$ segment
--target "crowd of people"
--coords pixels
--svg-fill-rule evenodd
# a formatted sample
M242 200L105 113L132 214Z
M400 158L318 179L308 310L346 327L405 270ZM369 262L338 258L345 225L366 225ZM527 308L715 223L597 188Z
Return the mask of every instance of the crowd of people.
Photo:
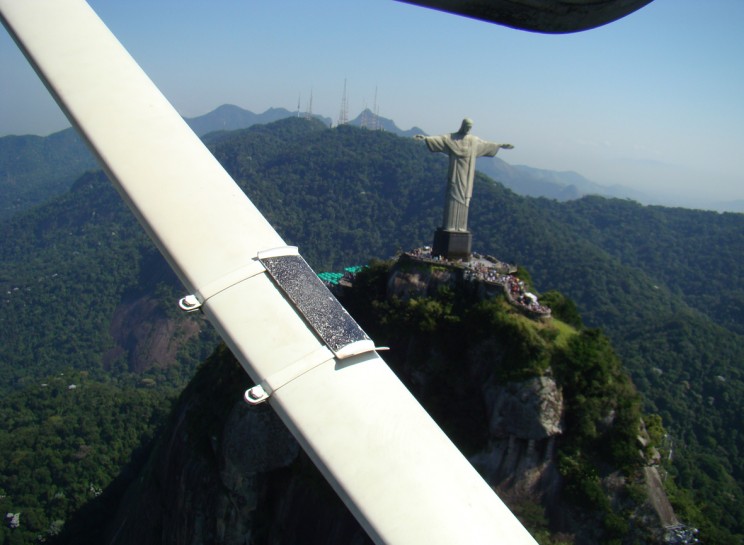
M506 286L506 284L511 275L506 274L494 267L480 261L470 262L465 270L465 279L487 282L493 284L497 284L502 286Z
M423 247L414 249L408 252L405 252L405 255L421 260L428 261L442 261L442 256L433 256L431 246L425 246Z
M550 316L551 312L550 308L539 303L537 296L526 289L525 283L513 274L515 267L489 257L483 257L475 253L472 260L464 262L460 260L454 262L440 256L432 256L430 245L404 253L408 257L425 262L455 265L463 270L463 280L474 282L480 282L501 287L511 303L529 313L542 317ZM347 267L343 273L320 273L319 276L332 290L341 286L353 284L354 276L361 267Z
M405 253L410 257L421 261L439 263L446 262L454 264L462 268L464 279L468 281L478 281L503 287L509 301L513 304L531 313L542 316L549 316L551 312L550 308L539 303L537 296L526 290L524 282L513 274L515 267L498 261L492 258L484 258L476 254L472 260L465 262L458 260L452 263L440 256L432 256L430 245Z
M678 524L676 525L665 527L665 542L670 544L681 545L690 545L700 543L698 536L699 530L693 527L688 527L682 524Z
M510 275L506 281L506 291L511 301L522 306L531 312L541 315L550 315L551 311L549 307L540 304L536 295L525 290L525 283L516 277Z

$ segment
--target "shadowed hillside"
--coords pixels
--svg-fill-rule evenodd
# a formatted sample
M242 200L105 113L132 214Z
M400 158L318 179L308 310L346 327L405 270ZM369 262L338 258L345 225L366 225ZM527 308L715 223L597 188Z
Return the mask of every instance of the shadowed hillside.
M443 273L440 266L409 262L393 265L377 263L359 273L341 298L375 338L392 347L385 360L468 458L543 544L661 543L665 526L678 522L658 482L658 454L640 419L640 400L603 334L595 330L577 329L559 320L530 320L508 303L504 293L481 296L476 282ZM64 533L65 542L94 541L120 544L211 543L333 544L370 542L361 529L269 408L248 406L241 395L252 384L226 349L221 348L208 360L181 397L143 473L130 488L107 530L85 523L88 517L81 514ZM426 296L422 278L430 278L433 296Z
M695 491L691 497L679 493L671 498L690 522L703 528L712 519L720 528L708 527L709 543L735 543L744 517L741 420L744 391L741 287L744 216L642 206L626 201L592 198L566 203L521 197L484 177L477 177L471 216L475 250L528 268L539 290L558 290L576 302L586 325L604 329L645 399L647 409L662 416L677 482ZM112 190L100 176L86 176L67 195L2 224L4 237L0 241L0 352L5 388L29 393L13 400L31 400L31 386L51 374L84 371L97 381L151 379L155 385L178 384L191 373L184 357L195 359L213 347L186 343L185 354L165 365L139 364L137 354L165 354L169 351L138 351L138 333L111 330L112 323L154 324L142 338L163 339L162 332L182 318L173 310L181 292ZM390 134L347 126L329 129L321 123L292 117L269 125L215 135L208 139L213 152L290 245L296 244L315 270L334 270L430 243L441 214L446 159L429 153L417 142ZM17 481L2 475L6 512L28 511L32 498L20 494ZM0 444L5 459L22 461L26 446ZM131 308L149 309L151 320L124 319ZM4 433L11 437L22 424L6 421ZM36 479L31 469L22 478Z

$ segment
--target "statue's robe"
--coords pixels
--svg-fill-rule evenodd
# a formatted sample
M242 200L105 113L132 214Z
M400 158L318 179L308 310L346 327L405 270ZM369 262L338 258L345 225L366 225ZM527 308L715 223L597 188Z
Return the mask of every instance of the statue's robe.
M424 137L429 151L447 153L449 157L448 184L446 193L442 229L449 231L467 231L467 219L469 206L473 190L473 183L476 165L476 158L483 156L495 156L502 145L485 141L475 136L469 134L463 135L459 132L440 136Z

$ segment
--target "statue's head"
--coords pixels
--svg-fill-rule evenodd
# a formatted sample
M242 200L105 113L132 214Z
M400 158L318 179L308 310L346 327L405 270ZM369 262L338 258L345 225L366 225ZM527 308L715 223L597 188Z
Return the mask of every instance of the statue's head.
M473 125L473 121L469 118L465 118L462 122L459 132L461 134L465 135L469 133Z

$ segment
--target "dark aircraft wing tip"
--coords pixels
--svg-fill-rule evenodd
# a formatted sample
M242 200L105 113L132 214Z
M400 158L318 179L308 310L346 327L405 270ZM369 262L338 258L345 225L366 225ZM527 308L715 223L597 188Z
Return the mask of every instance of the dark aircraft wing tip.
M649 4L653 0L397 0L399 1L460 15L527 31L556 34L578 32L598 27L619 19Z

